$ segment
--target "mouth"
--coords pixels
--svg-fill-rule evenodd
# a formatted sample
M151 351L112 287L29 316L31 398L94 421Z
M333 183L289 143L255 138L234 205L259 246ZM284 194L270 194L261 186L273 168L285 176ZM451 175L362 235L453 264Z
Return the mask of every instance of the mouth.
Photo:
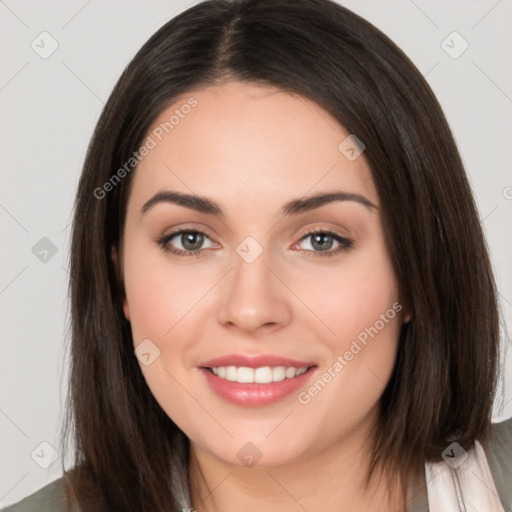
M292 379L298 377L315 366L298 367L272 366L265 366L254 368L239 366L219 366L217 367L205 367L205 369L221 379L242 384L268 384L274 382L280 382L286 379Z
M204 377L207 385L218 397L232 404L249 407L259 407L272 404L284 399L307 384L317 372L318 365L314 364L294 363L297 365L261 365L253 359L250 366L218 364L208 366L200 366L199 370Z

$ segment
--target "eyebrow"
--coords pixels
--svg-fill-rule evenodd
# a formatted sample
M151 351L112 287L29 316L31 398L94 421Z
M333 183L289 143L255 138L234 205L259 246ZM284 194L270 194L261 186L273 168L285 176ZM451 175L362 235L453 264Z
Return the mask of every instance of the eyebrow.
M172 203L203 213L224 217L224 213L219 205L211 199L205 197L174 191L167 190L163 191L159 191L144 204L141 210L141 215L146 214L151 208L160 203ZM341 191L319 193L304 199L296 199L289 202L284 205L281 210L283 216L294 215L315 209L330 203L337 201L352 201L361 204L370 210L374 209L378 209L376 205L364 196L359 194Z

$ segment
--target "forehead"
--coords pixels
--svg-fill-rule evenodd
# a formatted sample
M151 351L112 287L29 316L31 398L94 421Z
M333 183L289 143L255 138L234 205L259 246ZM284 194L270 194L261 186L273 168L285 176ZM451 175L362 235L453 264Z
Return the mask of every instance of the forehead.
M160 190L171 189L211 197L239 214L241 206L275 210L290 197L298 197L322 191L339 190L363 194L377 205L378 199L364 155L350 161L341 151L339 146L350 134L328 112L312 101L299 95L272 87L236 82L229 82L184 94L160 114L146 135L146 141L152 148L137 166L133 180L130 202L140 206L151 195Z

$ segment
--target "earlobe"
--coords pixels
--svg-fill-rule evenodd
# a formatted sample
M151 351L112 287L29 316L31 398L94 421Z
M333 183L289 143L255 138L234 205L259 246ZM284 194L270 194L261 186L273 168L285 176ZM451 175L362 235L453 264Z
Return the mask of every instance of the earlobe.
M122 279L120 266L117 248L113 246L111 249L111 258L114 264L117 280L123 289L124 288L122 285L123 280ZM123 309L126 320L130 321L129 309L126 297L123 290Z
M407 302L404 303L400 302L400 306L401 306L400 310L402 317L402 324L406 324L411 321L412 317L413 317L412 313L411 308Z
M123 300L123 309L125 317L127 321L130 321L130 317L128 305L127 300L125 297Z
M111 258L114 264L117 279L120 281L120 271L118 257L118 252L115 246L112 246L111 251Z
M404 309L403 316L403 322L401 323L405 324L411 321L413 315L409 307L407 307Z

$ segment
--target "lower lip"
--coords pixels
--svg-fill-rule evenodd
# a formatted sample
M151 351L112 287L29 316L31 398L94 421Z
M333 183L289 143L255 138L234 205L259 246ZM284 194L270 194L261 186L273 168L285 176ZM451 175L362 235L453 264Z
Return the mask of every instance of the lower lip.
M300 376L290 379L286 378L282 381L265 384L255 383L240 383L227 380L214 375L212 372L204 368L200 368L201 373L205 376L207 382L212 390L219 396L232 404L254 407L269 405L278 401L286 397L303 386L306 382L315 372L316 366L313 366Z

